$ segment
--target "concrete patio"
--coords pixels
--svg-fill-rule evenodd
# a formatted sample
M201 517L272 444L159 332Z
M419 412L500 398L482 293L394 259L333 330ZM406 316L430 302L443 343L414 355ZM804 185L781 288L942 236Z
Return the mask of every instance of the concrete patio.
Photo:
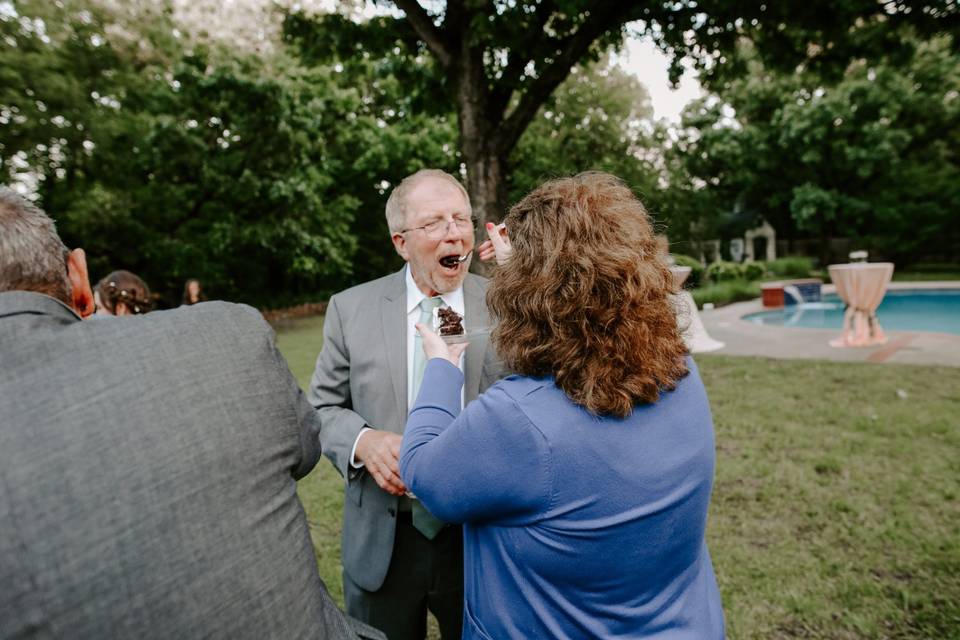
M700 312L703 323L711 337L724 343L724 348L714 352L720 354L761 356L786 359L817 359L858 362L890 362L923 365L938 365L960 367L960 335L926 332L886 331L889 339L886 344L873 347L851 348L833 348L828 342L840 334L839 330L782 327L756 324L742 319L745 315L764 310L759 299ZM889 289L921 289L960 288L960 281L940 282L899 282L890 284ZM834 293L833 285L824 285L823 294Z

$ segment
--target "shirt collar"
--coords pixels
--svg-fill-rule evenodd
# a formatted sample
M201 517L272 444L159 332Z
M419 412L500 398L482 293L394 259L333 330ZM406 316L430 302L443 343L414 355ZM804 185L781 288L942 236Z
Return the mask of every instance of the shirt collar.
M406 297L406 310L408 315L415 309L426 296L417 285L413 279L413 277L408 263L405 267ZM463 285L450 292L441 294L442 301L449 307L462 316L465 314L465 307L463 289Z

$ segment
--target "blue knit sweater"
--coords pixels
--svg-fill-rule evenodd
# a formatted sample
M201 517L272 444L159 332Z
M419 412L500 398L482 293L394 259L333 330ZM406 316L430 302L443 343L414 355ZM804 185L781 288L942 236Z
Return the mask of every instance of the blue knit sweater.
M718 588L704 538L715 458L712 423L706 392L692 359L688 361L692 372L654 405L639 406L625 419L594 416L572 402L549 378L509 377L499 382L460 412L461 372L446 360L429 360L421 388L404 433L400 464L403 481L431 512L445 521L464 523L465 593L464 639L557 638L648 638L706 640L724 637L724 624Z

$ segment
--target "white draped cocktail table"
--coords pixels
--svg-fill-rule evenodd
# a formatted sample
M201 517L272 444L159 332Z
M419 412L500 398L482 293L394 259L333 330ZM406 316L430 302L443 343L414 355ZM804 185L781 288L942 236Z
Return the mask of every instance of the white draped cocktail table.
M838 295L846 305L842 335L830 342L831 346L840 347L860 347L886 343L886 337L879 323L876 312L884 296L894 270L894 263L885 263L857 263L830 265L828 269Z

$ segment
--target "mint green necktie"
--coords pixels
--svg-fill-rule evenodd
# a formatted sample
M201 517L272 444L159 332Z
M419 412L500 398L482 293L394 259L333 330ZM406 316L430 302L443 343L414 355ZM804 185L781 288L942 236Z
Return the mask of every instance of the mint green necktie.
M411 503L411 512L413 526L428 539L432 540L443 527L444 523L432 515L422 504L419 500L414 499ZM422 339L418 331L415 336L413 366L413 398L416 399L424 375L427 358L423 350ZM421 314L418 322L432 328L433 310L441 305L442 301L440 297L427 298L423 299L420 303Z
M423 377L427 359L424 352L422 342L422 338L418 332L416 332L414 341L413 368L413 399L415 402ZM421 312L418 322L432 329L433 310L442 304L442 299L439 297L428 298L422 299L419 305Z

